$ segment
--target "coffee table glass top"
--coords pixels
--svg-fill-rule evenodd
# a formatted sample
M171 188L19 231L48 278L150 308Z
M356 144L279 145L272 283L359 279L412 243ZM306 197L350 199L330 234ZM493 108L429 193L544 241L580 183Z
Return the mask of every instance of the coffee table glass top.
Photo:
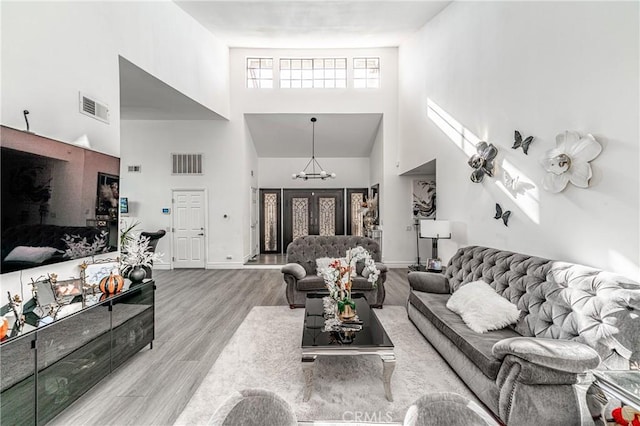
M593 373L597 380L597 382L605 392L609 392L614 396L621 399L626 403L631 405L640 411L640 371L634 370L594 370Z
M363 323L361 330L352 332L337 332L323 331L325 320L324 315L323 297L328 296L328 293L313 293L307 295L305 307L305 316L302 343L302 348L325 347L339 348L347 346L351 348L393 348L394 346L375 313L369 306L363 294L353 294L352 298L356 305L356 311L359 318Z

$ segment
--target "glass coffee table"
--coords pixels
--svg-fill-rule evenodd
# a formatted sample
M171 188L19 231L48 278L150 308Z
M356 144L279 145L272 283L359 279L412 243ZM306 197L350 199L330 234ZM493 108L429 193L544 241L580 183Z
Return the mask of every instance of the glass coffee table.
M305 386L303 400L308 401L311 395L313 384L313 373L315 362L318 356L373 355L379 355L383 364L383 372L382 379L387 400L393 401L390 382L395 366L396 361L393 344L382 325L362 294L353 294L351 298L355 301L357 315L362 323L360 330L324 331L325 325L324 307L323 300L329 294L317 293L312 293L307 295L305 307L305 316L302 340L302 366L305 378Z
M592 370L596 379L595 383L605 393L640 411L640 371L636 370Z

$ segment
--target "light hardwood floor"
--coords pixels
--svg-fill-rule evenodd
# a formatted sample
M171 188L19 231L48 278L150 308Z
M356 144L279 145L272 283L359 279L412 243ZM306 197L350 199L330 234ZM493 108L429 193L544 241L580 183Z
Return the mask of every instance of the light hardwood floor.
M155 337L153 349L145 348L93 388L52 421L51 425L170 425L174 423L237 328L253 306L286 305L282 275L278 269L206 270L181 269L170 271L153 271L157 287ZM409 292L405 269L392 269L387 273L385 305L405 305Z

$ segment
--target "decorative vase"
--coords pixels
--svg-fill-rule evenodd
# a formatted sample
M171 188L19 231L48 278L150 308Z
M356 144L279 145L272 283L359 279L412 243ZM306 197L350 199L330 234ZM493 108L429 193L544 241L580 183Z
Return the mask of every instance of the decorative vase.
M339 314L339 319L342 321L347 321L353 319L356 315L356 310L352 308L350 304L345 304L343 309Z
M132 270L130 271L129 276L128 275L130 281L135 284L140 283L141 283L146 276L146 271L140 266L134 266Z

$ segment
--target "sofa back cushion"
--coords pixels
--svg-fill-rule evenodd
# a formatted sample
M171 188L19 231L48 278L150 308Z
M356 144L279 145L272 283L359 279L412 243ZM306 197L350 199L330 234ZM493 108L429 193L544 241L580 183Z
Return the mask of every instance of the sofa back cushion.
M609 368L629 368L629 361L640 361L640 299L640 284L619 276L592 268L565 262L560 262L512 252L477 246L470 246L458 250L449 263L446 272L453 293L461 284L482 279L488 283L501 295L516 305L522 313L515 327L520 335L573 340L587 344L596 350L603 360L603 365Z
M304 267L308 275L316 275L316 259L326 257L334 258L345 257L347 250L357 246L363 246L370 254L375 262L380 262L381 258L380 248L377 242L367 237L353 236L321 236L312 235L297 238L287 246L287 263L298 263Z

